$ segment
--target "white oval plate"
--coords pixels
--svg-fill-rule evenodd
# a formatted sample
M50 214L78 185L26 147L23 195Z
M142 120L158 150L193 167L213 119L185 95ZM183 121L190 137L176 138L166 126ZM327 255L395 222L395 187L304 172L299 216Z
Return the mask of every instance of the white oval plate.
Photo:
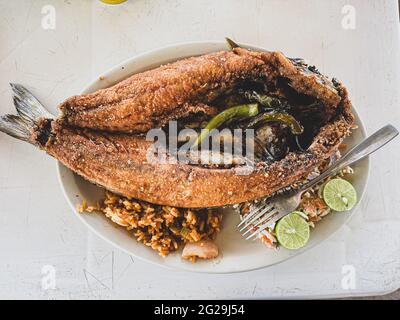
M312 230L310 240L306 246L300 250L292 251L281 248L277 251L269 249L258 241L245 241L237 231L235 227L239 220L238 215L229 209L225 209L222 232L217 236L216 242L221 254L217 259L208 261L200 261L193 263L181 259L180 252L172 254L165 258L160 257L157 253L135 240L128 232L100 214L81 214L77 212L76 205L85 199L90 203L95 203L103 196L103 190L79 177L60 163L58 163L59 180L65 196L72 209L83 223L102 238L131 255L162 266L198 272L221 273L227 273L247 271L267 267L286 260L299 254L322 242L343 226L355 210L344 213L332 213L316 224L316 228ZM225 42L197 42L179 44L151 51L134 57L115 67L93 82L83 90L81 94L93 92L102 88L108 87L132 75L182 58L204 54L220 50L227 50ZM351 182L355 186L360 200L365 189L369 170L369 160L365 159L354 165L355 173ZM359 127L346 142L350 147L365 137L364 126L355 111L356 121ZM261 51L266 49L247 46Z

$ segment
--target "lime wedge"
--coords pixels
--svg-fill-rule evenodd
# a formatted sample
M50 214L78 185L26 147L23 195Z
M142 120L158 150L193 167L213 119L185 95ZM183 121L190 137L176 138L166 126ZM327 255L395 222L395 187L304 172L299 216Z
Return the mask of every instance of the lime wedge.
M281 219L278 222L275 229L278 241L280 245L287 249L293 250L298 249L306 245L309 239L310 233L310 228L308 224L299 214L294 211Z
M353 208L357 201L357 193L352 184L345 180L340 178L336 178L327 182L323 189L323 198L325 202L332 210L339 211L347 211Z

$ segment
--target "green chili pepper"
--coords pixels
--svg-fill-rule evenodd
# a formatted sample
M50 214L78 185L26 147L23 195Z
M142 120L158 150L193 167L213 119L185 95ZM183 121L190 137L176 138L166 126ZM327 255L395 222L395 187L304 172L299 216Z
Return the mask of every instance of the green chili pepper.
M207 124L204 129L202 129L200 134L196 140L193 146L199 145L209 133L212 130L217 128L225 122L229 120L233 119L256 116L259 112L258 104L242 104L244 105L239 105L231 107L223 111L212 118Z
M298 135L302 134L304 129L301 125L294 117L287 113L281 112L278 112L274 113L265 113L260 116L255 123L251 124L254 125L257 123L262 122L262 123L275 121L280 122L286 124L294 135Z

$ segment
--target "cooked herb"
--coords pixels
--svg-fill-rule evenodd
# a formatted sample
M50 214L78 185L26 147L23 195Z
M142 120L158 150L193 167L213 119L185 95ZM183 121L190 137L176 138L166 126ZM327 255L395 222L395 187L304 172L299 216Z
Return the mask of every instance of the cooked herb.
M288 126L293 134L296 135L303 133L303 128L302 126L294 117L287 113L283 112L274 112L272 113L264 113L259 116L251 122L249 123L248 127L252 127L259 126L266 123L275 121L278 122L282 123Z
M245 98L252 102L256 102L263 106L264 111L283 110L289 109L290 107L287 101L264 94L259 93L256 91L247 90L245 91L239 91Z
M254 101L259 103L263 106L267 108L273 108L273 102L279 102L274 100L278 100L264 94L260 94L255 91L244 91L243 93L247 100Z
M295 141L297 146L300 151L304 152L305 150L302 146L299 140L299 136L297 134L295 137Z

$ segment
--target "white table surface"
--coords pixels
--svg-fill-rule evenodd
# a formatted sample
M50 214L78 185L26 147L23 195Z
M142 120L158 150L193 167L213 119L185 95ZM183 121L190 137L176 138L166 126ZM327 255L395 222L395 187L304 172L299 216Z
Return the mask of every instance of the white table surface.
M77 93L92 79L119 62L144 51L177 42L201 40L220 40L227 35L239 41L283 51L290 56L307 58L324 73L338 78L348 86L353 102L366 125L369 133L389 122L400 128L400 47L398 4L396 0L295 0L252 1L230 0L169 1L159 0L131 0L120 6L107 6L97 1L58 0L12 1L0 0L0 113L14 112L8 82L17 82L28 86L52 112L56 112L56 105L69 96ZM116 249L88 231L70 210L61 192L56 175L55 160L31 146L1 134L0 139L0 298L78 299L85 298L173 298L253 298L330 297L381 294L400 288L400 158L399 139L374 156L367 192L351 221L327 241L298 257L270 268L253 272L228 275L197 274L168 270L143 262ZM44 30L41 25L43 5L52 4L56 11L56 30ZM350 31L342 28L342 6L350 3L356 10L356 28ZM43 284L47 265L54 267L56 284L55 290ZM341 284L349 265L355 273L355 287L348 289Z

